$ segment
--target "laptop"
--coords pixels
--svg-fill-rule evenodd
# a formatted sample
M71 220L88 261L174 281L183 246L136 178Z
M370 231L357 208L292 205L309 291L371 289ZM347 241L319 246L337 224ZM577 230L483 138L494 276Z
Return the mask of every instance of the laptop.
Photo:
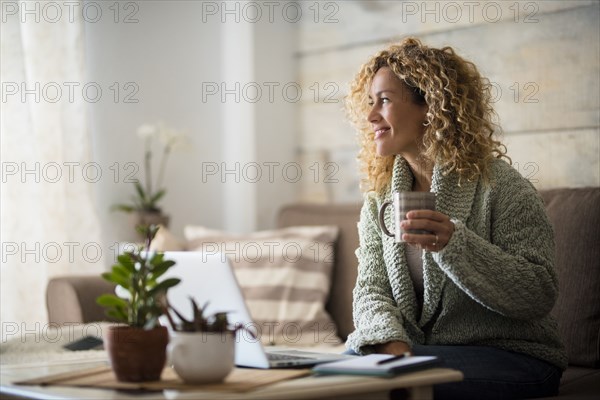
M240 324L251 329L259 326L252 321L241 290L231 266L225 255L220 253L186 252L165 252L165 259L172 260L177 263L163 275L161 279L176 277L181 279L181 283L170 289L167 296L169 303L186 318L191 318L192 312L189 297L193 297L199 306L209 303L206 310L208 316L217 312L227 312L229 322L233 325ZM242 329L237 332L235 355L235 362L237 366L267 369L305 366L309 366L354 357L349 355L330 353L323 353L289 349L267 350L263 347L261 341ZM163 315L160 322L172 329Z

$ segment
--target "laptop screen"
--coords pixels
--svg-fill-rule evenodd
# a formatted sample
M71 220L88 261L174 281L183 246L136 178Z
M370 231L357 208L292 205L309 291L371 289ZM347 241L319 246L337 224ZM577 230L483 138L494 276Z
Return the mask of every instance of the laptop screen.
M229 322L233 325L241 324L255 333L257 325L253 323L244 300L243 295L232 268L226 256L220 253L185 252L165 252L165 259L176 261L175 265L164 274L161 279L176 277L181 279L181 283L169 289L167 297L170 304L186 318L191 318L192 310L189 298L193 297L197 304L201 307L208 303L206 310L207 316L219 312L227 312ZM269 363L259 337L254 337L244 329L237 332L235 359L236 365L260 368L269 368ZM171 329L164 315L161 319L161 323Z

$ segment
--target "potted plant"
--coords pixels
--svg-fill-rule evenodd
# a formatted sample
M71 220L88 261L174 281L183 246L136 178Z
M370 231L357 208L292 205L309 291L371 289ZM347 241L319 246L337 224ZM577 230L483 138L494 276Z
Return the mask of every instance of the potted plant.
M169 339L168 330L159 324L159 317L163 314L162 300L166 295L167 290L180 282L179 278L159 279L176 262L164 259L164 253L143 251L149 249L158 229L156 225L138 227L146 238L145 245L133 251L124 253L118 256L117 261L110 271L101 275L104 279L117 285L117 292L120 296L106 294L98 297L97 303L107 308L107 315L115 318L126 325L109 326L106 338L106 346L115 375L119 381L133 382L159 380L166 361L166 348Z
M210 315L205 315L207 304L200 308L190 296L192 311L192 319L187 319L179 312L167 303L165 307L165 313L172 328L171 339L168 349L169 359L176 372L187 383L213 383L222 381L230 373L234 366L235 346L235 335L238 330L245 329L253 336L252 332L240 325L233 327L229 324L227 313L221 312ZM169 311L171 309L180 322L175 322Z
M143 124L137 129L138 136L144 140L144 180L143 184L138 180L134 181L135 194L131 197L131 202L126 204L117 204L112 207L113 210L120 211L133 214L133 222L134 226L155 224L168 227L169 223L169 216L163 213L159 203L166 194L166 190L163 186L164 173L169 156L173 148L178 144L184 141L185 137L180 133L161 124ZM153 146L154 140L157 135L162 145L162 150L156 182L153 179L152 169L153 163Z

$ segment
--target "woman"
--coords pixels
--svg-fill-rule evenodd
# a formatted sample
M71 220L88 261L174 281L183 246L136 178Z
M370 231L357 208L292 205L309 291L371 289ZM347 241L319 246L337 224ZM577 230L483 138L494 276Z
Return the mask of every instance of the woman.
M359 224L360 246L356 253L359 261L359 273L354 292L353 306L355 330L348 338L347 347L357 354L375 353L433 355L440 357L445 366L461 370L465 378L462 383L439 385L435 390L435 398L477 399L539 397L557 393L560 377L566 366L566 356L554 321L549 315L557 296L557 280L553 266L553 233L541 199L532 185L505 161L505 147L493 138L494 127L489 81L480 75L475 65L461 58L449 47L437 49L427 47L415 39L407 39L378 53L363 66L352 83L347 100L347 112L359 131L361 147L359 159L364 176L363 187L365 198ZM381 233L377 222L378 208L397 191L430 191L436 193L436 211L418 210L409 212L401 225L403 229L423 229L432 234L403 234L403 244Z

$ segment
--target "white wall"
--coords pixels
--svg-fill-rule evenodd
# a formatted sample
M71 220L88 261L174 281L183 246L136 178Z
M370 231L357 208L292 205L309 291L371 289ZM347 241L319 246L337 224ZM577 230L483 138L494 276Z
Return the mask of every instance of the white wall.
M256 228L265 229L274 227L277 212L282 205L298 201L302 185L302 178L296 178L297 155L299 145L298 104L295 100L294 87L298 86L297 45L298 28L296 23L287 21L280 15L274 19L274 24L267 23L257 24L255 32L255 57L254 62L255 80L268 89L267 83L273 86L273 98L269 98L267 91L263 89L263 96L255 107L256 150L255 159L262 167L263 176L256 185Z
M339 89L333 99L334 103L304 102L300 105L301 149L308 164L318 160L339 160L339 183L321 183L303 186L302 198L312 201L359 201L357 165L353 159L356 153L355 132L343 121L342 100L347 90L347 84L370 55L405 36L417 36L426 44L437 47L450 45L461 55L475 62L483 75L488 77L498 88L496 107L504 133L504 141L517 169L540 189L569 186L598 186L600 182L600 120L600 1L481 1L477 2L411 1L355 1L343 2L321 3L321 14L317 22L305 18L300 27L299 57L300 79L304 86L329 83ZM305 10L314 16L314 8Z
M97 197L106 243L133 238L126 215L108 212L109 205L126 200L133 191L132 184L122 182L125 161L142 162L141 142L134 133L139 124L159 119L190 134L192 146L173 155L168 168L168 193L162 205L172 219L171 229L180 237L185 224L197 224L239 232L273 227L279 206L295 201L346 202L359 201L355 133L344 117L342 100L350 80L367 57L388 44L411 34L434 46L449 45L474 62L502 91L496 104L505 133L504 138L516 166L539 187L600 185L599 156L599 2L591 1L480 2L470 11L466 2L453 2L461 8L448 8L447 2L376 1L303 2L301 18L294 18L295 3L277 2L272 16L266 3L240 2L140 1L135 24L114 23L110 18L86 26L90 80L101 82L106 89L113 82L135 82L139 87L138 104L113 103L110 89L100 103L90 105L94 139L94 156L106 175L115 173L109 167L119 161L122 171L118 184L107 178L97 184ZM262 95L258 100L219 94L202 99L203 84L212 83L232 89L237 81L241 88L249 84L261 87ZM201 177L207 163L218 164L218 174ZM530 82L535 85L534 103L525 102ZM258 4L263 16L253 21L253 9L248 4ZM293 85L301 84L301 96L293 99ZM272 100L267 85L275 85ZM253 181L257 166L262 177ZM514 99L515 82L520 94ZM223 168L235 172L223 175Z
M140 168L136 177L143 179L142 158L144 149L142 140L137 137L136 130L140 124L162 120L167 124L190 133L191 145L188 149L174 153L169 162L166 174L168 192L163 203L165 211L171 215L173 229L178 230L184 222L219 225L219 214L202 211L218 208L222 200L222 194L217 184L202 184L200 173L202 162L220 151L221 142L220 127L220 109L217 105L201 103L201 81L220 81L219 57L221 52L217 24L199 24L195 16L201 11L198 2L143 2L135 16L139 23L115 23L110 19L103 19L96 24L86 24L86 43L89 80L101 83L104 88L116 83L134 82L140 89L134 97L139 103L125 103L123 98L117 103L109 96L90 106L94 144L94 159L101 164L106 174L114 174L108 168L116 162L120 165L121 175L115 184L114 178L101 180L97 188L98 208L103 225L104 236L107 243L135 238L126 214L110 212L109 207L116 202L126 202L133 193L133 184L124 182L125 163L134 161Z
M221 31L223 39L223 81L231 91L237 83L241 90L238 103L233 95L227 94L221 105L223 116L224 142L222 146L221 159L228 171L236 171L221 176L224 197L221 211L223 215L223 228L235 232L246 232L273 227L276 214L281 205L295 201L300 190L300 184L288 181L283 175L285 166L296 161L295 153L297 145L296 111L297 105L282 95L282 90L289 82L297 86L297 74L295 54L297 26L280 17L269 20L266 8L262 8L263 18L255 23L243 13L238 23L233 18L222 24ZM243 10L240 2L232 2Z
M135 23L113 23L114 10L107 8L114 3L102 3L104 14L112 16L86 26L86 43L89 80L107 88L114 83L133 82L140 89L133 97L139 103L125 103L123 97L132 90L122 90L121 97L115 104L110 88L100 102L89 105L94 145L93 156L109 179L102 179L97 185L97 205L103 226L105 244L135 239L127 213L109 212L111 204L126 202L133 193L133 185L124 181L126 162L134 162L141 167L136 176L143 180L143 143L135 133L140 124L160 120L189 134L191 145L172 154L166 173L167 196L161 204L165 212L171 216L171 230L181 238L184 225L194 224L240 232L272 227L279 206L296 200L300 185L268 180L269 164L294 162L297 144L294 105L278 96L272 102L265 91L259 101L245 97L243 92L222 97L220 92L211 96L207 87L214 85L232 90L238 81L241 88L254 82L266 89L264 82L286 83L295 81L296 26L279 17L270 22L267 15L257 20L241 1L227 6L231 13L211 8L218 2L168 1L137 2L139 9L121 9L120 19L134 11ZM254 180L248 163L259 163L263 178ZM119 162L120 175L116 182L111 167ZM202 175L216 164L219 170L215 175ZM224 174L224 168L238 172Z

